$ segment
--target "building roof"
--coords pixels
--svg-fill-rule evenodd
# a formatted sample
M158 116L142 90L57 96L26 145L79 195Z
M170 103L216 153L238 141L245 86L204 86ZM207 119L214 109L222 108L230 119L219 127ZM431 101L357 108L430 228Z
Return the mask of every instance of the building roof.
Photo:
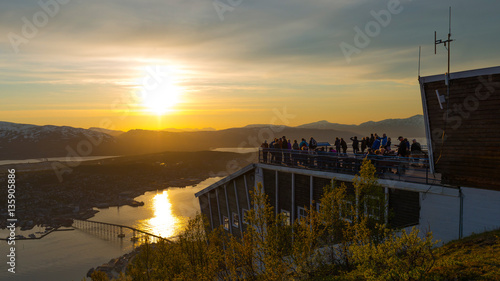
M234 173L233 173L211 185L200 191L196 193L195 194L196 198L220 186L229 182L235 178L236 178L256 168L257 164L249 164L243 168Z
M496 74L500 73L500 65L495 67L483 68L479 69L469 70L451 73L450 74L450 78L451 80L463 78L468 78L478 76ZM444 81L445 79L445 74L437 74L439 75L434 75L422 77L419 77L420 84L422 85L425 83L427 83L439 81Z

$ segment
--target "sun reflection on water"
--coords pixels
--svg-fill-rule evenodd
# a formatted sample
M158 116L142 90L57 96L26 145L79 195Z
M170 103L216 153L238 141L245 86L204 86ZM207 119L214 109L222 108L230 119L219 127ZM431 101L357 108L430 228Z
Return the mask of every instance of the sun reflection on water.
M146 212L145 219L137 220L134 227L149 233L166 238L172 238L179 235L185 228L190 218L194 218L200 209L199 202L194 194L223 178L217 177L207 179L198 185L182 188L171 187L166 190L149 193L144 200L145 204L143 210Z
M156 235L167 238L177 235L180 228L183 223L183 219L175 215L172 210L172 204L169 199L168 193L167 189L161 193L156 194L153 198L152 203L152 207L154 214L154 216L146 221L148 228L149 232Z

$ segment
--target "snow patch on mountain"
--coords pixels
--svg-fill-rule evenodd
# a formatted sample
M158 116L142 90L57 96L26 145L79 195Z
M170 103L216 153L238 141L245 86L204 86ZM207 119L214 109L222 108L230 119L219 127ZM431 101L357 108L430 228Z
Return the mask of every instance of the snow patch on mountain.
M112 137L101 132L79 128L75 128L67 126L56 126L50 125L40 126L28 124L20 124L0 121L0 139L7 142L18 141L30 141L37 142L43 139L52 138L56 138L60 140L69 140L87 137L97 139L103 138L104 139L112 139Z

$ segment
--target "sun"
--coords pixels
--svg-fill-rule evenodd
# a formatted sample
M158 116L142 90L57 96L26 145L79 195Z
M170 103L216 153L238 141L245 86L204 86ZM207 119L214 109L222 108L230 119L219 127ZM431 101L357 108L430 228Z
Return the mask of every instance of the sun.
M142 105L147 112L161 116L173 110L173 109L179 102L182 89L179 85L177 85L175 73L168 71L156 71L156 73L149 71L150 75L143 78L142 81L141 93Z
M159 85L157 89L148 92L147 96L143 100L143 105L146 109L148 111L157 115L163 115L168 112L172 110L173 108L179 101L180 88L173 84L167 82Z

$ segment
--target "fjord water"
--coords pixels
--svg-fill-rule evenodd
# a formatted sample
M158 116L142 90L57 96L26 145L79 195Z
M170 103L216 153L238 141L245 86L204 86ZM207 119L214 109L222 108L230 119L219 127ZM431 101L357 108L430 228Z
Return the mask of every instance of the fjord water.
M8 272L7 257L9 247L5 241L0 241L0 280L26 281L37 280L43 281L72 280L79 281L83 279L90 268L98 266L124 254L132 250L133 245L128 236L123 239L118 239L114 236L96 235L77 229L73 231L54 232L41 239L16 241L16 274ZM142 200L145 204L141 207L135 207L126 206L101 209L91 220L131 226L147 232L165 237L175 236L182 230L186 221L200 211L198 201L193 194L222 178L214 177L201 182L196 185L184 188L178 188L172 187L164 190L149 192L136 198L137 202ZM42 229L35 228L29 231L21 232L18 228L17 233L26 236ZM8 230L0 230L0 237L8 236Z

